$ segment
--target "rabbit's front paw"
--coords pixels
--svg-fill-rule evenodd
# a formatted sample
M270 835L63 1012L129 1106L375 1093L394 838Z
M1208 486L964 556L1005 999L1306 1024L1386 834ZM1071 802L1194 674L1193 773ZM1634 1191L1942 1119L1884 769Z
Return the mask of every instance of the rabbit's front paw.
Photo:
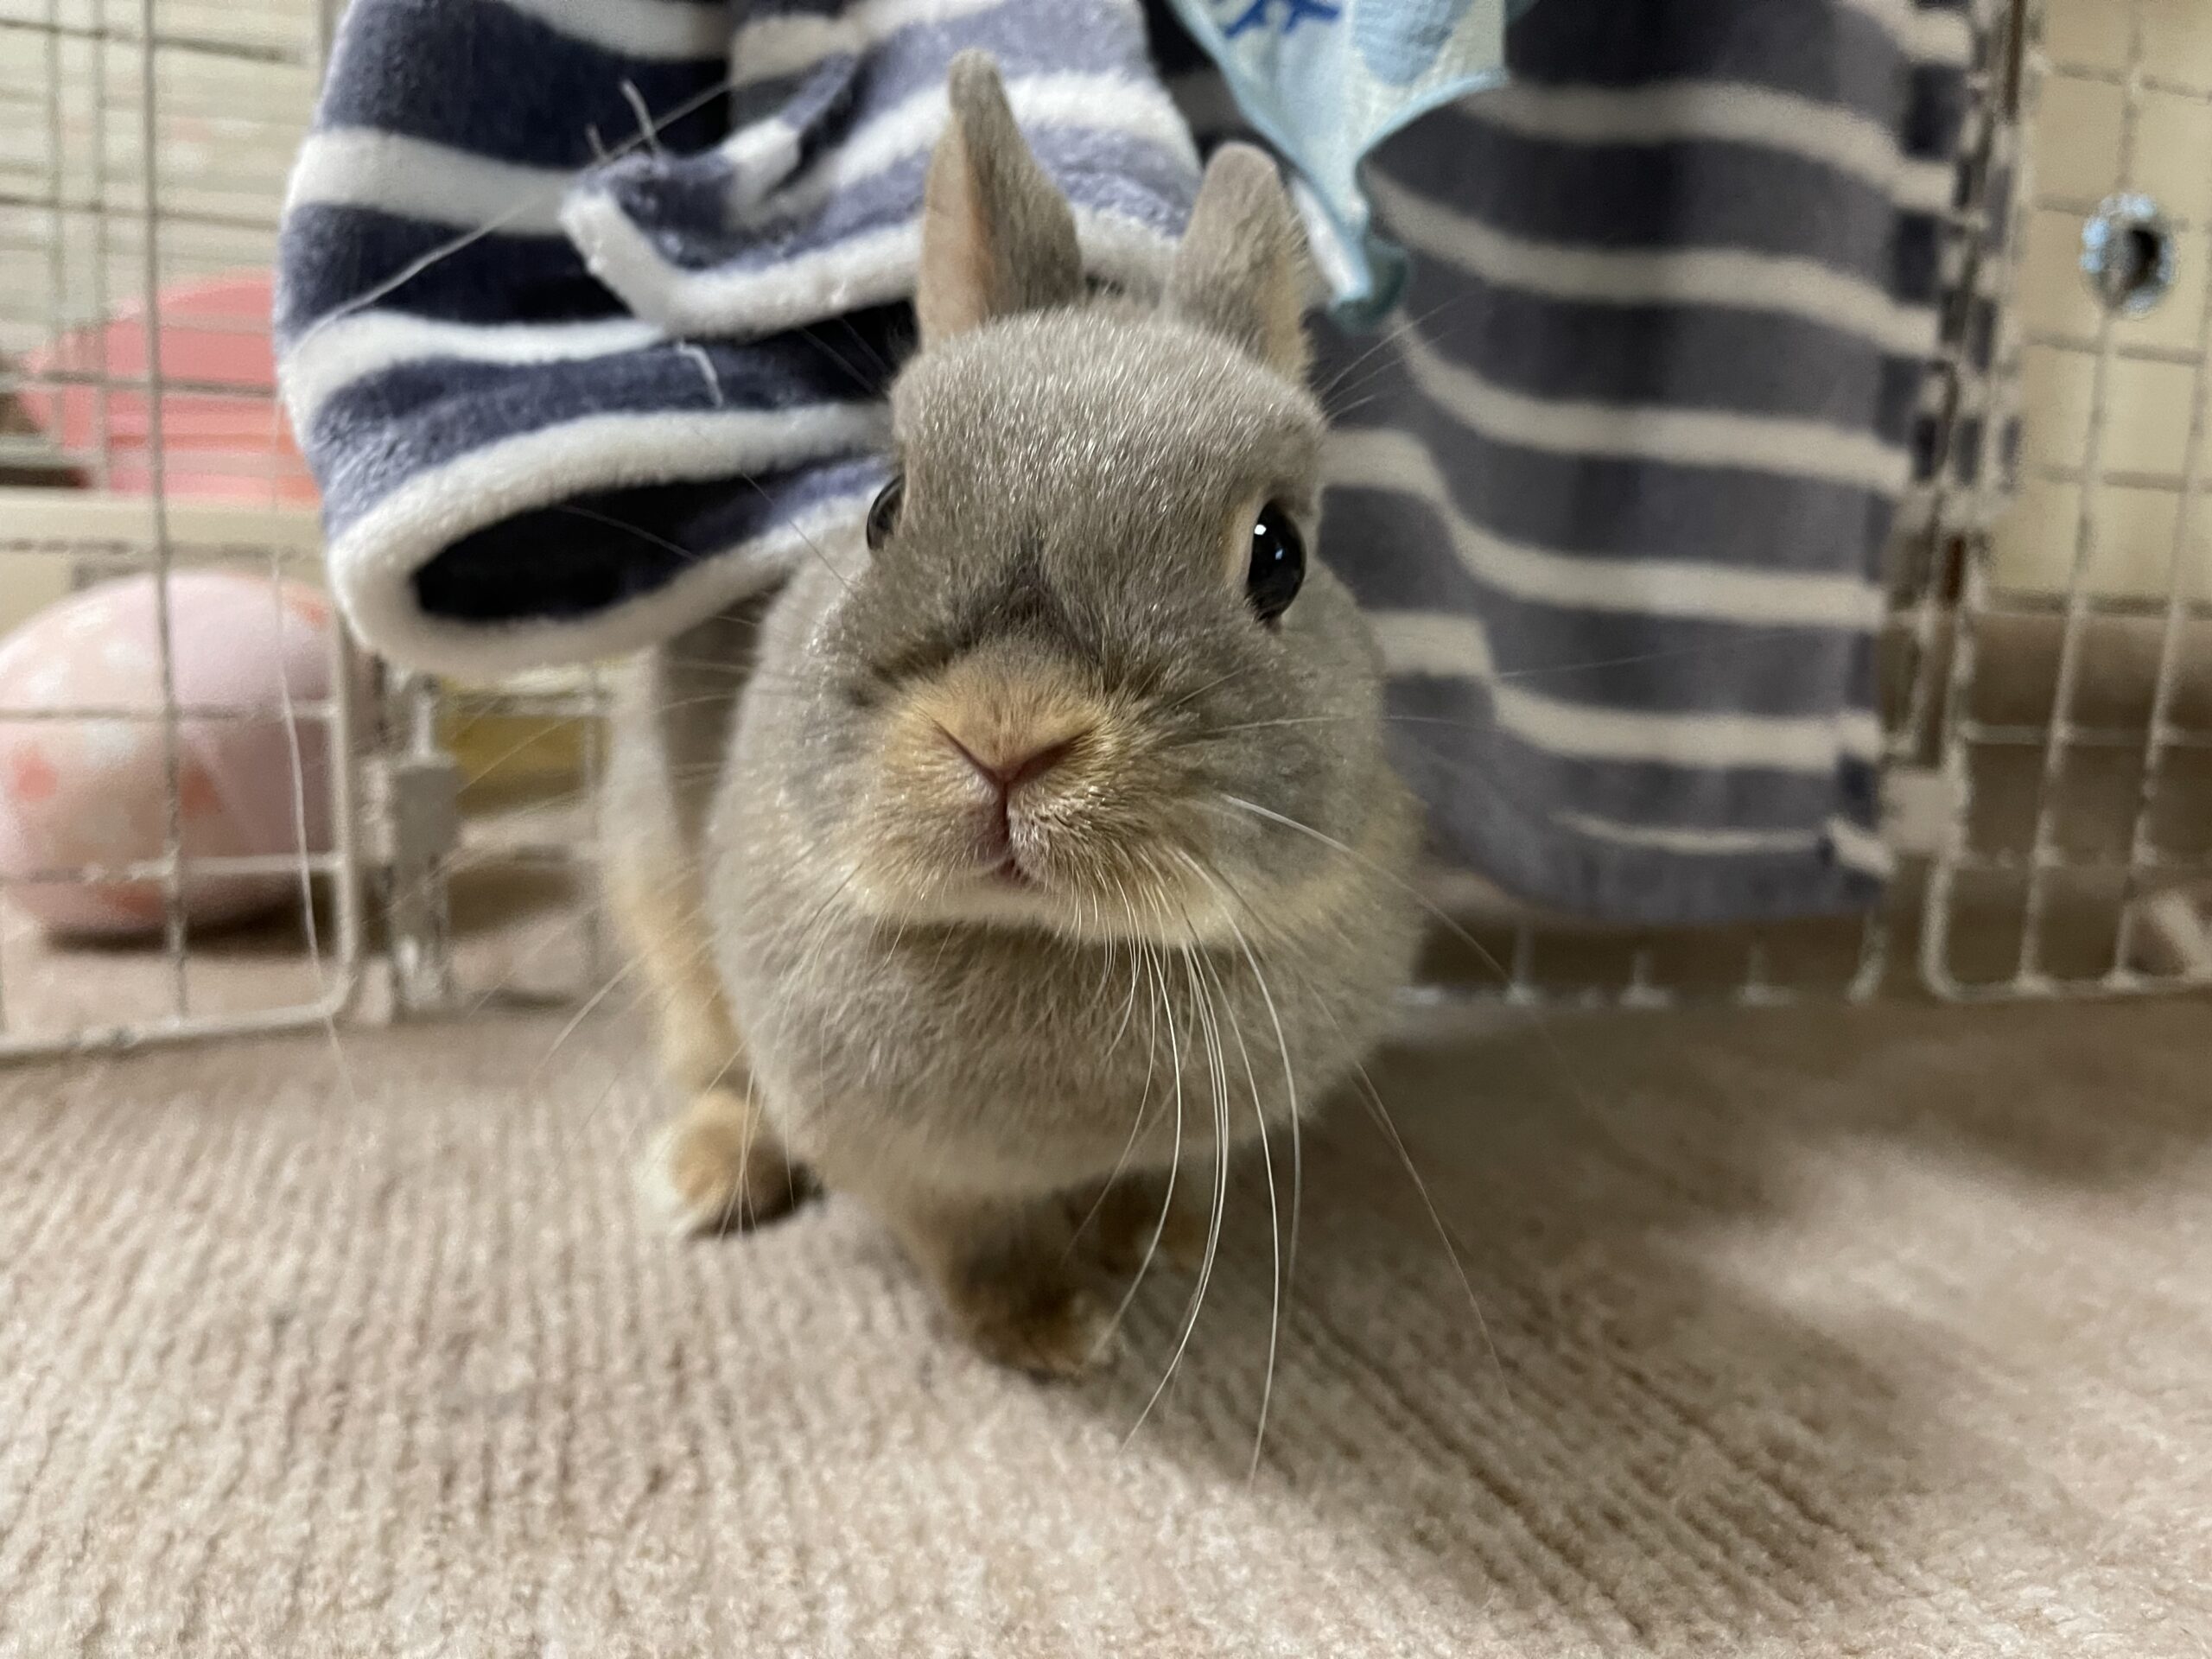
M791 1161L751 1100L733 1090L705 1090L655 1141L639 1173L650 1201L682 1235L711 1234L758 1227L786 1216L814 1191L808 1172Z

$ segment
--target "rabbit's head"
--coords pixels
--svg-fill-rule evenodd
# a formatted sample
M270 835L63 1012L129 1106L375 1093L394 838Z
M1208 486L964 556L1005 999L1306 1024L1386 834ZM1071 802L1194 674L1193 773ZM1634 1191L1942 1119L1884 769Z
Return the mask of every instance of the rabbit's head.
M1323 416L1305 384L1305 248L1273 162L1241 145L1216 155L1156 305L1089 293L1071 209L1029 152L989 60L966 54L952 67L950 120L929 171L917 306L922 346L893 390L895 473L868 518L869 558L810 633L786 790L820 844L836 849L851 901L890 919L1043 927L1076 937L1229 942L1323 908L1396 785L1382 759L1375 655L1349 594L1309 555L1317 532Z

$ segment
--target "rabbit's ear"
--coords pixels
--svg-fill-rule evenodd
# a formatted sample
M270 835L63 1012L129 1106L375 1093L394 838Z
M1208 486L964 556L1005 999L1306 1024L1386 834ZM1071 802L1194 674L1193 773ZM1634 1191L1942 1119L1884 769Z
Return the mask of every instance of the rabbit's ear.
M995 64L986 53L970 48L953 59L949 77L950 119L933 155L926 181L916 309L924 345L979 327L994 318L1073 302L1085 291L1081 259L1071 207L1037 162L1013 118Z
M1308 282L1306 249L1301 227L1272 159L1248 144L1230 143L1218 149L1207 167L1184 240L1177 252L1166 291L1169 310L1223 335L1290 379L1303 381L1309 359L1302 315Z

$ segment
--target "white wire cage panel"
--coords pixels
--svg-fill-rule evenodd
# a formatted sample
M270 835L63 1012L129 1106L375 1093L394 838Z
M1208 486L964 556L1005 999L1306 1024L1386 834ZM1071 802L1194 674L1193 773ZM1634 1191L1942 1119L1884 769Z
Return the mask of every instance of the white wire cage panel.
M310 109L327 35L320 8L160 0L0 0L0 623L9 629L69 594L105 586L136 599L79 612L35 672L16 659L0 685L0 776L15 826L64 779L119 775L130 782L71 794L72 835L11 834L0 904L0 1054L40 1053L334 1020L351 1007L366 946L357 741L370 682L321 603L312 488L286 438L269 367L268 278L286 166ZM238 638L307 634L296 686L268 663L232 674L230 701L200 697L194 651L220 653L181 616L214 571ZM218 764L249 728L259 753L282 753L285 775L264 777L267 807L294 830L245 848L226 835L236 780ZM215 903L250 889L262 894L254 927L203 925ZM87 697L86 666L105 663L112 690ZM88 941L86 915L126 937Z
M2016 366L2023 414L2018 456L1991 455L1987 470L2018 479L2010 508L1969 539L1942 692L1940 771L1955 819L1929 886L1921 964L1929 988L1954 999L2118 994L2212 984L2212 522L2204 503L2212 349L2212 9L2193 0L2048 0L2028 15L2017 51L1996 70L2012 79L2025 149L2019 189L2001 232L2001 349ZM1985 446L2004 441L1993 421L1979 434Z

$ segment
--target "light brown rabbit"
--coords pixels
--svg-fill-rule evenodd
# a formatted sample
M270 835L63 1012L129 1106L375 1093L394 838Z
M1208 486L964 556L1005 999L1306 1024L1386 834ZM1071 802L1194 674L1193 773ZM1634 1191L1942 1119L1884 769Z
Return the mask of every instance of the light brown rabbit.
M1415 808L1383 754L1378 660L1347 590L1304 553L1315 534L1323 416L1305 386L1303 243L1273 163L1246 147L1215 157L1158 304L1087 293L1071 212L1025 146L989 60L967 54L952 67L951 120L930 169L917 304L922 345L893 387L894 474L854 542L800 568L783 590L693 630L643 664L622 699L610 812L615 900L658 1001L665 1062L693 1102L656 1153L652 1173L692 1228L765 1221L791 1205L807 1179L870 1206L933 1279L965 1334L991 1357L1044 1374L1075 1371L1101 1351L1111 1324L1102 1269L1126 1271L1157 1246L1186 1260L1215 1236L1230 1149L1266 1135L1273 1179L1287 1188L1294 1120L1343 1081L1383 1029L1420 931L1408 877L1418 836Z

